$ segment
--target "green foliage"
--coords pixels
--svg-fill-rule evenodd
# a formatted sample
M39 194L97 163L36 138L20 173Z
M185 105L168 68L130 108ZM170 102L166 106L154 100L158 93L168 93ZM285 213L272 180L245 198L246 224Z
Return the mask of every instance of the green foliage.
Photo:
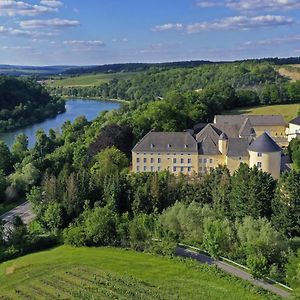
M12 147L12 153L16 161L20 162L24 159L27 154L28 150L28 137L24 134L19 134L16 138L15 142Z
M32 79L24 78L20 79L6 76L0 76L0 131L6 131L11 130L41 121L48 117L55 116L56 114L65 110L65 104L63 100L51 97L48 93L42 86Z
M299 236L300 228L300 173L295 171L285 172L281 177L278 183L274 199L273 198L272 206L274 214L273 213L272 220L275 227L279 230L283 231L287 236L291 237L295 236Z
M4 142L0 140L0 170L1 170L6 174L7 174L12 170L13 160L11 153L8 147Z

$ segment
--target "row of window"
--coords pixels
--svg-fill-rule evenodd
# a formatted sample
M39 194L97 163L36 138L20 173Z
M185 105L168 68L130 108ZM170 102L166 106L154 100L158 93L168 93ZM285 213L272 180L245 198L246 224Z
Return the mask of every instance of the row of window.
M146 172L152 172L159 171L157 172L161 171L161 167L159 165L158 167L150 166L150 168L149 168L146 166L145 165L142 169L140 166L137 166L137 172L143 171ZM190 167L185 168L183 167L173 167L173 172L184 172L186 169L189 174L192 170L192 168Z
M203 158L204 159L200 158L199 161L201 163L209 163L207 162L212 163L213 163L213 159Z
M183 158L177 160L176 158L173 158L173 163L176 164L177 162L181 162L179 163L183 164L185 163L185 159ZM192 162L193 161L189 158L186 160L188 164L191 164ZM147 163L148 159L147 158L143 158L143 163ZM154 163L155 159L154 158L150 158L150 163ZM157 158L157 163L161 163L161 158ZM139 158L137 158L136 161L138 163L140 163L141 159Z

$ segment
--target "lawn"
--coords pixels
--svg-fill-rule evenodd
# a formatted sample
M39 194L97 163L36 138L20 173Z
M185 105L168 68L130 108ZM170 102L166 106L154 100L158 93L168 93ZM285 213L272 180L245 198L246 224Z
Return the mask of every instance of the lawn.
M67 87L82 87L95 86L99 85L103 83L106 83L115 78L120 79L126 79L131 77L134 73L126 72L122 72L124 73L101 74L86 74L86 75L62 77L62 80L58 77L54 77L54 80L50 80L46 81L46 84L51 87L56 87L60 86Z
M291 120L296 117L298 112L300 108L300 104L286 104L282 105L272 105L268 106L250 107L241 108L229 111L224 112L224 114L236 114L267 115L277 115L279 114L284 116L284 118L287 122Z
M277 297L261 291L245 282L225 274L212 267L188 261L184 262L176 259L172 259L126 250L111 248L72 248L65 245L51 250L25 256L15 260L0 264L0 299L150 299L224 299L278 299Z

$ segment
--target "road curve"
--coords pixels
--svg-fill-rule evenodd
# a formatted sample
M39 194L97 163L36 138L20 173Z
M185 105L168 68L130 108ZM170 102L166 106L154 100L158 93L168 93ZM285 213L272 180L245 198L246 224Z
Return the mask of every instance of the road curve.
M216 265L220 269L227 273L248 281L257 286L274 293L284 298L288 298L290 295L290 293L273 285L261 280L257 280L253 278L250 274L242 270L227 263L221 261L215 260L210 257L203 254L197 253L197 252L180 247L176 248L176 255L187 258L191 258L196 260L202 263L205 263L211 265Z
M22 221L25 223L23 224L29 224L34 218L35 217L32 209L32 204L28 201L20 205L6 213L1 216L0 215L0 219L4 221L6 223L12 223L15 217L17 216L21 217Z

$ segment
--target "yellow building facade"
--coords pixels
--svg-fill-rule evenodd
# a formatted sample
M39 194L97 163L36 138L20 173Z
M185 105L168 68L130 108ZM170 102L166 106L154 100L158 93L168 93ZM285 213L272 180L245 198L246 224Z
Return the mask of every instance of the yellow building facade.
M281 169L281 147L276 143L275 138L284 134L286 138L286 127L284 127L282 119L277 116L273 118L275 124L271 124L272 118L268 117L266 121L263 117L251 119L249 116L242 118L239 115L238 118L222 116L216 116L214 123L208 124L202 124L197 130L189 130L185 132L150 132L132 149L132 172L156 172L167 170L177 175L182 173L187 175L208 173L219 166L226 165L231 173L234 173L239 167L241 163L246 163L251 167L255 166L263 171L268 172L275 178L279 178ZM259 125L259 120L263 120L264 125ZM266 123L271 123L267 126L266 127ZM233 123L230 125L231 119ZM228 128L227 132L224 130Z

